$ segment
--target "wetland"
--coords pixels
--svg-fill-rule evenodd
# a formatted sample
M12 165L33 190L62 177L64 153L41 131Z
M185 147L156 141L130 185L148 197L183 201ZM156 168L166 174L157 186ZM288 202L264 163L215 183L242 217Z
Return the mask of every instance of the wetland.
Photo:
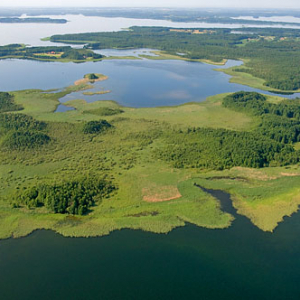
M292 45L297 57L299 40L295 31L272 31L276 39L258 38L250 41L243 28L244 37L233 37L235 45L228 45L229 56L221 55L212 36L214 55L202 57L202 52L187 52L186 46L165 51L155 45L155 38L142 48L131 39L133 49L110 49L111 41L119 34L109 33L102 50L97 43L101 33L94 36L84 50L78 39L74 48L107 56L95 61L87 61L83 63L10 59L0 60L0 270L0 286L3 299L96 299L200 299L298 299L300 291L297 281L300 267L298 234L300 227L300 150L300 115L297 80L288 76L292 72L281 58L261 64L257 57L245 58L237 54L244 53L251 54L268 43L275 52ZM32 36L27 42L52 46L64 41L65 36L55 36L42 43ZM171 32L185 41L187 23ZM113 19L97 17L97 21L109 19L110 32L122 25ZM130 25L147 25L148 20L125 20ZM41 32L50 34L58 26L75 26L67 22ZM285 69L285 78L277 76L282 65ZM154 35L169 30L156 27ZM270 65L265 80L263 69ZM214 29L200 34L215 34ZM73 33L66 29L55 33ZM94 17L72 16L78 19ZM150 28L137 29L149 32ZM114 39L117 48L120 42Z

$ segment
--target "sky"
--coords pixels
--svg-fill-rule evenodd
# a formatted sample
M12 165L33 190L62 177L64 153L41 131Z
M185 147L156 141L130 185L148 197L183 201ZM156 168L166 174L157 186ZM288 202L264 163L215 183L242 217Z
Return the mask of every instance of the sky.
M83 0L29 0L0 0L0 7L62 7L60 6L69 7L220 7L253 8L295 8L300 9L300 1L298 0L247 0L183 0L185 1L179 0Z

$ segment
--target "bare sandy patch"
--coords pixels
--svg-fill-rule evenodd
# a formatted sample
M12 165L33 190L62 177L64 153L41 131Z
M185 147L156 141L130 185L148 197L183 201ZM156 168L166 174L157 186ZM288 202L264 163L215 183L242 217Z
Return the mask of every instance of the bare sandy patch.
M293 177L300 176L300 174L298 173L289 173L281 172L280 174L283 176L289 177Z
M162 187L155 186L157 187L149 188L145 188L142 190L143 194L143 200L147 202L161 202L173 200L183 197L182 196L176 186L160 186Z

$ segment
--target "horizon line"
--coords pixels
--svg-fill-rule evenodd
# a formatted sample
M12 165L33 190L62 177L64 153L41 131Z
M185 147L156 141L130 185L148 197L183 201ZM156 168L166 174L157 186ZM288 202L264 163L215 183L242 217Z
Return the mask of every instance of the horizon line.
M1 6L1 4L0 3L0 8L7 8L11 9L22 8L56 8L60 8L81 9L104 8L113 9L118 8L135 9L140 8L145 9L149 8L150 9L183 9L185 10L198 8L201 9L231 9L233 10L244 9L263 10L261 9L278 10L286 10L295 9L300 10L300 7L247 7L238 7L216 6L211 7L201 6L165 6L167 7L159 6L6 6L8 5Z

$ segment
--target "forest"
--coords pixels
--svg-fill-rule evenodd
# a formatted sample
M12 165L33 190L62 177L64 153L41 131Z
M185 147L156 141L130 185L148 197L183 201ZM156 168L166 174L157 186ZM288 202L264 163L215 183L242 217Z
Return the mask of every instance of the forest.
M46 123L34 120L32 117L22 114L0 114L0 137L2 137L1 147L8 150L19 149L29 149L36 148L49 143L51 138L46 134L46 129L47 125Z
M0 113L9 111L13 111L22 110L22 108L20 105L16 105L13 100L13 96L12 96L8 93L4 92L0 92Z
M90 207L94 206L97 201L98 205L102 198L108 197L116 189L111 182L103 178L87 177L61 183L55 183L51 185L47 184L41 184L36 187L32 187L24 191L17 192L12 201L14 207L20 207L20 205L25 205L28 207L39 207L44 206L52 212L54 213L78 215L83 215L87 213Z

